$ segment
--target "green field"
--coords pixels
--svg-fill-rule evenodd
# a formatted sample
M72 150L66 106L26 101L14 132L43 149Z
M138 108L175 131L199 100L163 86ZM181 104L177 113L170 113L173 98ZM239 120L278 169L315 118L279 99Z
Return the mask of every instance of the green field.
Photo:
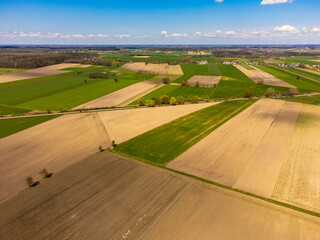
M300 77L300 79L297 79L297 75L292 73L290 73L283 69L279 67L258 65L256 67L280 79L292 85L297 87L299 92L305 92L320 91L320 83L317 82L303 77Z
M24 69L10 68L0 68L0 75L13 73L17 72L21 72L25 70Z
M240 65L242 66L248 70L256 70L254 68L249 65Z
M52 115L50 116L46 116L26 117L20 118L4 119L0 119L0 138L3 138L10 135L34 126L49 120L59 117L61 115Z
M28 110L22 110L20 109L39 110L44 110L42 111L53 110L69 109L84 103L118 90L140 81L140 79L153 77L154 75L141 76L141 74L131 73L123 73L119 76L115 76L118 78L118 82L115 82L112 75L113 73L109 73L110 78L106 79L90 79L87 75L91 72L107 72L116 68L115 65L111 67L93 66L85 69L79 68L71 68L72 72L53 76L23 80L5 83L0 84L0 106L5 106L12 109L6 109L0 110L6 113L19 113ZM15 107L19 108L16 112L14 108ZM87 84L83 81L87 79Z
M192 76L196 75L219 76L221 75L221 72L217 64L211 63L203 65L195 64L180 64L181 67L184 73L184 75L177 79L175 82L180 83L183 81L185 81L189 80Z
M304 103L305 104L320 105L320 95L311 95L309 96L301 96L291 97L281 98L281 100L285 100L288 101Z
M30 110L22 108L15 107L13 106L9 106L0 104L0 115L18 114L26 113L30 112Z
M289 63L298 63L308 65L320 65L320 63L315 61L311 61L317 59L313 56L292 56L294 57L289 57L282 59L281 60L281 61Z
M205 137L225 122L245 109L255 102L257 100L244 100L240 101L231 101L225 102L203 109L180 118L141 135L118 145L113 151L124 154L141 160L150 162L161 165L164 165L168 163Z
M315 72L316 73L314 73L307 71L302 70L304 69L294 68L286 68L285 70L290 72L296 75L298 75L302 77L309 78L315 81L320 83L320 75Z

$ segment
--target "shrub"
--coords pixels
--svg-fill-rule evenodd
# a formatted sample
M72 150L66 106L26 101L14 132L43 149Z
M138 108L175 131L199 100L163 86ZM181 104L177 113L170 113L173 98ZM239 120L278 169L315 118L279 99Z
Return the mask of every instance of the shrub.
M176 105L176 101L177 102L175 97L171 97L170 102L171 105Z
M213 84L213 87L216 88L217 86L217 84Z
M155 105L155 101L153 100L148 100L147 102L147 106L150 107L154 107Z
M196 87L199 87L200 85L198 80L195 84Z
M139 98L137 101L137 102L139 105L140 106L144 106L146 103L144 98L142 97L143 98Z
M117 145L113 139L112 143L112 147L115 148Z
M99 151L102 152L104 151L103 147L100 145L99 147Z
M169 104L170 100L168 96L166 95L162 96L160 99L162 104Z
M159 97L154 97L151 99L155 101L155 105L161 105L162 103Z
M181 83L182 86L186 86L187 84L185 80L184 79Z
M184 100L185 101L183 97L177 97L176 99L176 103L179 104L184 104Z
M265 95L267 97L271 97L275 95L275 89L273 88L268 88Z
M251 98L253 95L253 90L254 89L250 88L246 90L244 96L244 97L248 98Z
M41 175L45 178L47 178L49 174L46 168L44 168L38 173Z
M165 84L170 84L170 79L167 77L165 77L162 79L162 83Z
M88 74L89 78L108 78L107 74L103 73L96 72L92 72Z
M34 183L33 178L30 176L29 175L26 179L26 184L30 187L32 187Z
M265 82L261 79L259 79L257 83L259 85L263 85L264 83Z
M200 102L199 101L199 97L197 96L193 96L191 100L191 102L196 103Z
M292 96L296 95L297 93L297 89L293 88L291 88L289 92L289 95Z

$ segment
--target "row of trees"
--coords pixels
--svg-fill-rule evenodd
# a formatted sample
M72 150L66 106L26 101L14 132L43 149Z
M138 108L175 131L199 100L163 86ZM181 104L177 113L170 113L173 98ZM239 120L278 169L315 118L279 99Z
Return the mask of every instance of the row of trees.
M34 181L33 177L29 176L26 179L26 183L29 187L33 187L38 185L39 183L39 181ZM44 168L38 173L44 178L50 178L52 175L52 173L49 173L46 168Z
M190 98L186 98L178 96L179 97L172 97L170 98L166 95L160 97L154 97L150 100L145 100L143 97L137 100L139 106L147 106L152 107L162 105L172 105L183 104L186 102L198 103L200 99L198 96L194 96Z
M279 95L284 96L291 97L297 94L297 90L293 88L288 92L284 92L278 93L275 89L270 87L270 88L267 89L264 95L264 96L269 97L273 97ZM245 91L244 97L249 98L253 97L254 96L254 92L255 90L253 86L251 87Z

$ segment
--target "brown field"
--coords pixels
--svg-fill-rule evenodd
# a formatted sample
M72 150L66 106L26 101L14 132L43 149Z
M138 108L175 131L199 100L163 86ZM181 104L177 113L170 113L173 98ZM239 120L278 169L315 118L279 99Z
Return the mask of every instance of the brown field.
M121 143L150 130L178 118L193 112L213 105L218 103L204 103L200 104L193 104L150 108L130 109L126 110L112 111L100 112L99 115L111 139L117 143Z
M134 101L140 97L145 95L153 91L157 88L161 87L163 85L158 83L149 81L144 81L129 86L127 87L111 93L102 97L95 99L89 102L83 104L74 108L75 109L83 109L98 108L109 107L120 106L128 104Z
M272 75L261 70L251 65L250 64L251 67L257 69L255 70L248 70L242 66L240 65L234 65L252 80L257 83L262 80L264 85L279 86L281 87L296 88L296 87L277 78Z
M168 167L230 186L238 188L271 198L271 193L277 177L285 150L292 134L301 105L300 103L292 103L276 100L270 100L267 99L259 101L223 125L197 144L168 164Z
M320 107L311 105L303 105L292 138L285 154L285 155L273 194L276 198L288 201L291 204L297 204L303 207L307 206L313 210L320 212Z
M183 72L180 66L181 65L168 65L167 63L161 64L151 64L153 63L146 64L143 62L137 62L133 63L128 63L122 66L122 68L133 71L138 72L149 73L153 73L165 75L167 74L170 75L183 75Z
M213 87L214 85L218 85L222 77L220 76L205 76L195 75L187 81L188 83L188 85L195 85L198 81L199 83L199 85L205 87Z
M70 71L64 71L60 70L63 69L76 66L79 67L87 67L91 65L82 65L71 63L64 63L62 64L58 64L40 68L28 70L22 72L9 74L3 75L0 76L0 83L22 80L33 78L43 77L47 76L56 75L69 72Z
M53 175L51 179L44 181L37 187L21 193L16 197L0 205L0 234L3 239L137 239L164 239L187 240L191 239L212 240L236 239L241 240L272 240L276 239L287 240L316 240L320 238L320 219L237 193L223 189L135 161L106 152L96 154Z
M4 138L0 139L0 202L14 195L18 192L26 187L25 180L27 176L31 176L35 179L40 179L39 171L43 168L47 168L49 171L56 172L70 165L83 159L89 155L97 152L100 145L106 148L110 146L111 142L98 115L94 114L79 114L65 115Z

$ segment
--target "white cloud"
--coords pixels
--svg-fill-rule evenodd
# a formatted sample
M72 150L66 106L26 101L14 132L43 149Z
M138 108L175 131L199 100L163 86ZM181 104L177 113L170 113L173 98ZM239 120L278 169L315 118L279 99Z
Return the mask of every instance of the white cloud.
M262 0L261 5L267 5L280 4L287 3L291 3L295 0Z
M169 33L165 30L164 30L162 31L161 32L162 35L167 35Z
M228 35L236 35L238 34L234 31L226 31L225 34Z
M278 26L274 28L274 31L277 32L283 32L292 33L296 33L300 32L296 27L289 25L284 25L282 26Z
M129 34L122 34L120 35L114 35L114 37L121 38L128 38L132 36Z
M80 34L75 34L71 36L74 38L84 38L84 35Z
M304 28L303 26L302 31L306 33L308 30L305 26Z
M172 34L166 36L173 37L188 37L188 34L183 33L185 34L183 34L175 33L173 34Z
M320 32L320 28L316 27L315 27L310 31L315 32Z
M219 3L224 2L224 0L215 0L215 2Z

